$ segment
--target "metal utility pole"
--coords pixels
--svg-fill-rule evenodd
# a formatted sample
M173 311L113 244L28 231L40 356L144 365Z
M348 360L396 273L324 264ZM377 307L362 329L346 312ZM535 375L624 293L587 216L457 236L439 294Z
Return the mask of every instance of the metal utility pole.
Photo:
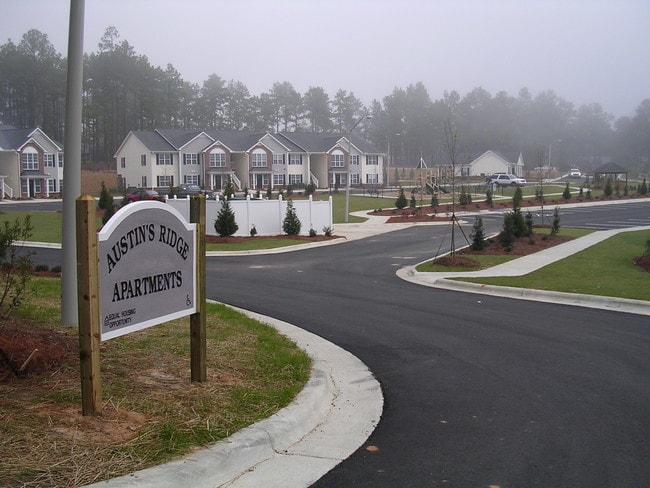
M80 195L81 187L81 153L83 58L84 0L70 0L70 11L66 92L64 151L64 171L62 238L62 252L61 315L62 324L68 326L78 326L77 280L75 202Z

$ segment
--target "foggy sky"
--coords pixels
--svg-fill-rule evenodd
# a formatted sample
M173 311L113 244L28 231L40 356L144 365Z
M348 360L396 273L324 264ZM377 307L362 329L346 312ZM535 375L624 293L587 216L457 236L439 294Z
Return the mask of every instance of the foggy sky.
M97 52L99 40L108 26L114 26L139 55L146 55L152 65L164 67L170 62L186 81L202 84L213 72L225 80L243 81L253 96L270 90L273 82L289 81L302 95L311 86L322 86L332 99L339 88L352 92L367 105L374 99L381 100L395 89L422 81L433 100L441 98L445 91L457 90L461 97L479 85L493 95L502 90L515 97L526 86L534 96L547 89L577 106L599 102L605 111L617 116L632 115L642 100L650 97L650 0L227 0L85 0L85 27L84 52ZM0 45L11 39L17 44L28 29L35 28L43 32L62 55L66 57L70 0L0 0Z

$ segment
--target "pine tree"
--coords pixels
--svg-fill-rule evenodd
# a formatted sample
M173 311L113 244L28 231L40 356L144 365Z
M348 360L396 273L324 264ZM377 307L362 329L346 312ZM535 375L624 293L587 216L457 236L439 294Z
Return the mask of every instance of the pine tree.
M101 188L98 201L98 207L103 210L109 209L109 205L112 205L113 201L113 198L108 190L105 185L104 181L101 181Z
M533 214L529 211L528 211L525 216L526 232L526 236L531 238L534 234L534 219Z
M551 231L551 235L555 235L559 233L560 226L560 222L559 207L556 207L554 211L554 218L552 224Z
M299 235L301 227L301 223L297 215L292 201L288 199L286 214L283 223L283 231L288 235Z
M499 241L506 252L511 252L514 244L516 240L515 232L514 213L509 211L504 217L504 221L502 229L498 236Z
M639 189L639 193L642 195L646 195L648 192L648 187L645 176Z
M514 195L512 199L513 205L513 209L515 210L520 208L523 198L523 194L522 190L520 186L517 186L515 190Z
M570 200L571 198L571 192L569 186L569 182L567 182L564 190L562 195L565 200Z
M405 196L403 187L399 187L399 193L395 203L396 208L402 210L400 209L404 209L407 205L407 201L406 196Z
M104 213L102 217L102 223L105 225L115 213L116 209L115 210L114 199L112 195L108 194L105 203ZM100 199L101 201L101 196Z
M612 195L613 193L613 187L611 179L608 178L605 185L604 190L604 195L608 197Z
M238 225L236 222L235 215L227 199L222 200L222 207L218 213L214 225L215 230L219 236L224 237L231 236L236 233L238 229Z
M478 215L473 226L471 236L472 240L471 249L475 251L479 251L484 250L487 246L483 224L482 217Z
M417 204L415 196L415 193L413 193L411 194L410 203L410 208L416 208L416 204Z
M494 203L493 202L493 194L492 190L488 188L486 192L486 204L491 207L493 207Z

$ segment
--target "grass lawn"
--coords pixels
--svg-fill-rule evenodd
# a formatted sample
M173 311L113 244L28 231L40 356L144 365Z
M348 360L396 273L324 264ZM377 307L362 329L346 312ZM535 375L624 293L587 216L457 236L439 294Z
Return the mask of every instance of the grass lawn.
M60 327L60 279L36 277L29 282L30 292L11 320L3 323L0 345L19 364L35 349L39 349L24 378L0 381L0 460L0 487L77 486L112 478L183 456L196 448L226 437L240 429L268 417L291 401L309 379L311 359L291 341L274 330L223 305L207 304L208 382L190 383L190 343L189 318L179 319L101 343L101 381L103 408L102 417L84 417L80 415L81 405L77 329Z
M645 243L650 237L650 231L637 231L635 232L623 232L605 241L536 271L520 277L466 278L454 278L460 281L505 286L616 297L650 301L650 274L634 264L633 259L642 255L645 250Z

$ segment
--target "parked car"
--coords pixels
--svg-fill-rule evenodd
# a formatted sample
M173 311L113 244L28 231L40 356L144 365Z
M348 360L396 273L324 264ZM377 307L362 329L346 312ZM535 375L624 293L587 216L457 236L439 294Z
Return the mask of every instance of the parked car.
M491 176L489 180L490 185L496 184L499 186L515 186L524 185L527 183L526 179L517 176L513 174L502 173L498 173Z
M575 178L579 178L582 177L582 173L581 173L580 169L576 168L571 168L569 173L569 177Z
M182 184L178 186L177 198L186 198L189 196L200 194L205 194L205 192L200 186L193 184Z
M124 202L128 204L132 202L144 200L155 200L164 201L164 199L157 191L149 189L141 188L137 188L132 191L126 194L124 198Z
M206 199L214 199L216 195L212 191L204 189L197 185L191 184L183 184L178 187L176 194L178 198L186 198L193 195L200 194L204 195Z

